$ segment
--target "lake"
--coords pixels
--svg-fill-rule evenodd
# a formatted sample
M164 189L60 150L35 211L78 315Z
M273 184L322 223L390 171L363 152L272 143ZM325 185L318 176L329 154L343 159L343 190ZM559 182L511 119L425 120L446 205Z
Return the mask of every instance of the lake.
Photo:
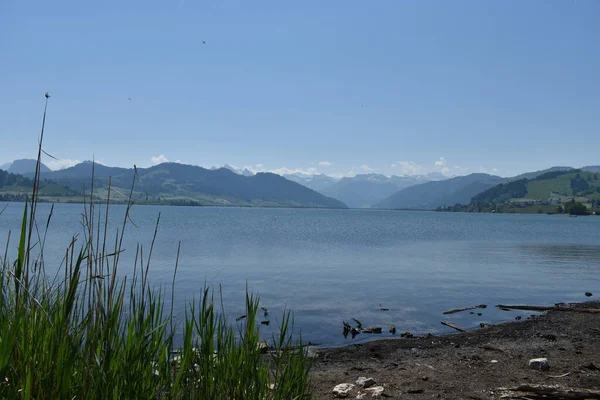
M217 289L221 284L225 311L232 322L243 312L246 286L261 297L261 304L270 310L272 325L260 327L265 338L276 331L278 322L285 308L293 311L296 328L302 332L303 340L335 346L367 340L374 337L363 333L354 339L342 337L342 322L356 318L366 326L382 326L385 333L376 337L388 337L388 327L393 323L400 332L409 331L415 334L449 332L439 321L450 320L466 328L478 327L481 322L505 321L527 313L499 311L493 305L523 303L541 305L584 300L586 290L600 296L600 218L506 214L473 214L395 211L134 206L131 217L134 225L128 224L120 274L130 273L137 242L149 249L157 216L162 214L151 264L151 282L165 289L170 304L170 288L179 240L181 249L174 308L179 317L184 312L186 301L198 297L205 283ZM82 204L56 204L46 240L45 253L48 273L55 273L74 233L81 233ZM12 229L10 252L14 257L23 204L10 203L0 217L0 242L3 248ZM442 316L444 310L481 304L489 305L480 315L465 313ZM109 215L112 238L123 217L125 206L112 206ZM42 230L50 210L50 204L39 204L38 219Z

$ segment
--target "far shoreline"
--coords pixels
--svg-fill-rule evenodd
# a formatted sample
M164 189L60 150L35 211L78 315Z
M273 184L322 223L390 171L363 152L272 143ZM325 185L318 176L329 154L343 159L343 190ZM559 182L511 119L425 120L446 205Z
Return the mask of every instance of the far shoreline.
M134 203L134 207L145 206L162 207L201 208L219 208L234 209L238 208L245 209L263 209L324 210L353 211L365 211L376 212L380 211L387 212L414 212L437 213L462 214L509 215L549 216L576 217L591 217L600 216L599 214L575 215L555 213L531 213L509 212L483 212L455 211L431 209L421 209L403 208L399 209L375 208L353 208L306 206L290 206L283 205L279 206L273 205L216 205L186 204L168 203L141 202ZM58 204L81 205L89 205L89 201L78 200L68 201L54 201L40 197L37 201L41 204ZM13 203L23 204L26 200L9 200L11 201L0 200L0 205L5 205ZM114 205L127 206L127 201L118 201L110 200L110 206ZM106 200L95 200L94 205L106 205Z

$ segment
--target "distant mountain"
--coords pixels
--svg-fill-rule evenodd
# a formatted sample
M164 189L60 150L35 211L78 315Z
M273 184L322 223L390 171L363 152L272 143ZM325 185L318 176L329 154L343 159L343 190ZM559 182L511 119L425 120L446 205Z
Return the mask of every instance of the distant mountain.
M147 201L207 205L275 206L346 208L344 204L277 175L269 173L261 173L251 176L243 176L225 168L211 170L195 166L173 163L164 163L148 168L138 168L135 189L135 197ZM43 174L42 178L52 180L76 189L85 187L89 190L91 183L92 165L94 169L94 181L95 195L101 197L105 194L108 187L108 178L111 177L111 186L122 193L128 193L134 177L134 169L111 167L84 162L73 167L58 171Z
M457 204L468 204L473 196L503 181L503 178L487 174L478 173L457 177L441 181L432 181L417 185L408 187L403 189L374 205L373 208L390 209L435 209L439 207Z
M245 176L251 176L255 174L253 173L246 168L242 169L239 169L232 166L228 164L224 164L223 166L213 166L208 169L211 170L217 170L221 168L224 168L229 170L237 174Z
M108 185L108 177L120 177L124 180L130 183L125 187L130 187L134 174L132 169L116 167L111 167L89 161L88 160L71 167L56 171L45 172L41 174L41 179L48 179L69 187L81 193L84 186L88 191L91 186L92 172L94 176L94 187L98 189ZM24 175L31 178L33 174L29 173Z
M447 177L442 174L438 172L431 172L426 175L429 180L436 181L445 180L449 178Z
M242 171L242 169L238 169L228 164L226 164L221 167L229 170L237 174L245 176L250 176L255 175L245 167Z
M426 176L405 176L401 177L397 176L388 177L380 174L361 174L353 177L347 177L343 178L333 185L319 191L327 196L335 198L343 202L351 208L368 208L396 192L404 188L430 181Z
M339 180L337 179L323 174L311 175L299 173L295 173L293 174L289 174L281 175L285 178L291 181L298 183L311 189L319 192L324 189L335 184Z
M44 171L50 173L46 175L52 179L68 179L72 178L85 179L89 179L92 175L92 171L95 178L107 178L111 176L117 176L128 171L134 172L132 169L117 167L110 167L91 161L85 161L71 167L56 171Z
M6 170L8 172L15 174L25 175L28 174L35 174L36 167L37 161L34 159L18 159L20 160L15 160L11 163L4 164L0 169ZM52 170L42 163L40 163L40 168L41 172L49 172Z
M396 176L394 175L390 177L391 182L395 184L398 188L400 190L407 187L416 185L424 183L431 181L444 180L449 178L442 175L443 179L439 179L435 175L433 179L430 174L426 175L402 176Z
M8 162L10 163L7 163L0 165L0 170L2 170L7 171L10 167L12 163L13 162Z

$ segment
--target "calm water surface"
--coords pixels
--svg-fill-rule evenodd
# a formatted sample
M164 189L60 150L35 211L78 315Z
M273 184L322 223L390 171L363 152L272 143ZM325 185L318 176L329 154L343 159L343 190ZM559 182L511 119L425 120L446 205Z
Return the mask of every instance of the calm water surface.
M342 320L359 319L364 325L388 327L392 323L401 331L417 333L450 331L439 322L451 320L465 327L476 327L481 322L495 322L514 318L519 313L499 311L489 306L480 317L466 313L442 316L444 310L484 303L490 305L501 303L551 304L561 301L582 301L587 290L600 295L600 217L569 218L560 216L342 210L173 207L135 206L132 213L134 225L129 224L121 273L130 273L137 242L149 249L157 216L161 212L161 220L151 265L151 281L169 293L178 242L182 245L174 308L182 316L186 301L198 296L205 283L223 288L225 309L231 320L243 312L245 287L260 295L262 305L271 310L271 327L260 327L267 338L276 330L277 321L286 307L294 312L296 327L301 330L304 340L333 346L370 339L369 334L345 339L341 334ZM82 205L56 204L46 241L45 255L49 272L55 272L73 234L81 232ZM0 218L0 244L5 245L8 231L12 230L11 250L14 255L23 204L9 204ZM110 212L110 230L115 232L124 214L124 206L112 206ZM49 213L50 204L40 204L38 210L42 227ZM380 303L390 311L380 311Z

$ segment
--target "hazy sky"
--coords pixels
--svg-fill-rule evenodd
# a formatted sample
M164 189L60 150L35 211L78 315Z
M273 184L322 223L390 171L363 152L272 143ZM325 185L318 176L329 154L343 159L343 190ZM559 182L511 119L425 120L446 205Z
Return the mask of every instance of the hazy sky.
M63 161L45 160L54 168L94 157L107 165L147 166L165 159L205 166L228 164L260 170L306 170L345 175L369 171L400 174L440 170L448 174L487 171L507 175L559 165L581 166L600 163L600 1L504 1L380 1L189 1L38 1L0 0L0 164L16 158L35 157L45 91L51 92L45 148Z

